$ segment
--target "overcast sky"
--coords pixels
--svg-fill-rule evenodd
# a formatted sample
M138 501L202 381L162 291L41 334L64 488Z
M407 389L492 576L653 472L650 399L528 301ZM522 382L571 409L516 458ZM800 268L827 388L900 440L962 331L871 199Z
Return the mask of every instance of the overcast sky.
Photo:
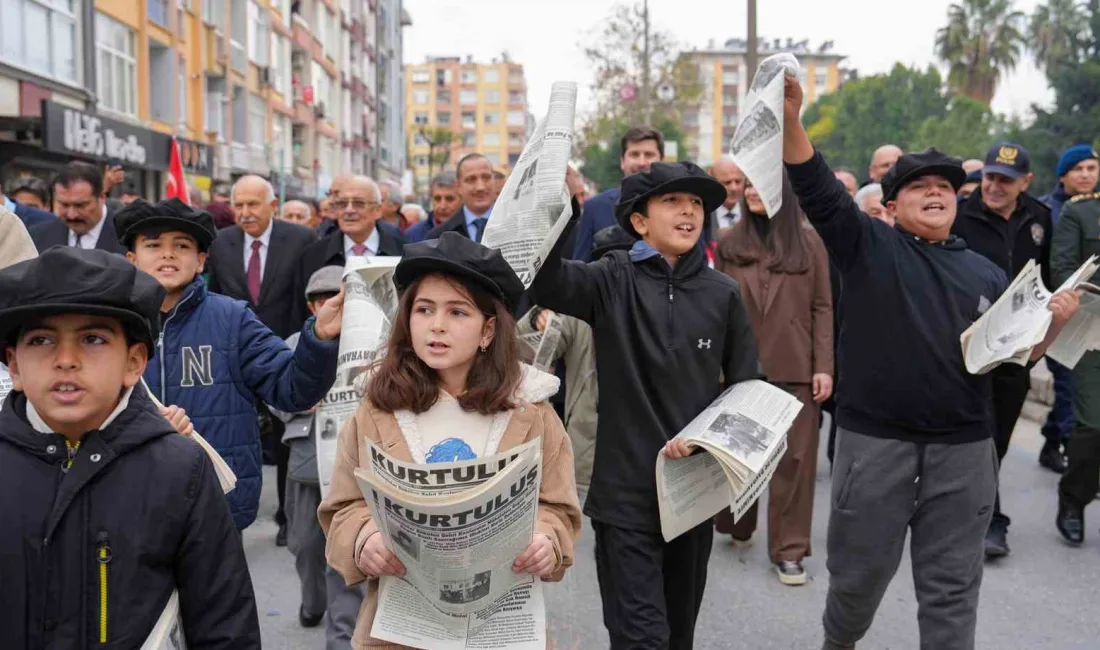
M580 84L579 112L587 108L591 73L584 58L581 43L621 0L404 0L404 5L414 23L404 31L404 62L421 62L428 56L472 56L484 63L506 50L514 61L524 64L528 84L530 109L537 117L545 113L551 83L557 80L572 80ZM950 0L926 0L900 9L890 0L762 0L758 3L758 33L760 37L810 39L812 48L824 40L835 40L834 52L849 56L842 65L857 68L862 76L886 71L896 62L924 66L932 62L935 31L945 23ZM731 38L746 37L745 0L649 0L651 20L655 27L672 33L685 46L705 47L711 38L720 44ZM1027 54L1019 68L1003 80L993 103L994 110L1028 117L1031 103L1050 104L1054 96ZM1017 8L1029 14L1040 0L1016 0Z

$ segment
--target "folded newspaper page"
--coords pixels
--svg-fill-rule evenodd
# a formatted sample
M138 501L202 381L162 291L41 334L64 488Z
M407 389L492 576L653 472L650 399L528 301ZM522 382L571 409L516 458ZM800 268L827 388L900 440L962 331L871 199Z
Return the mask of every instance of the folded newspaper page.
M1026 365L1034 347L1043 342L1053 318L1047 306L1054 293L1075 289L1091 277L1100 266L1093 255L1054 292L1049 291L1042 282L1040 266L1033 259L1028 262L1001 296L959 337L966 367L971 374L984 374L1004 362Z
M408 569L405 578L383 577L380 582L379 604L371 634L376 638L421 648L545 648L545 614L540 581L527 574L516 575L511 569L512 561L526 549L534 535L541 478L541 442L534 441L500 454L468 462L416 464L396 460L368 442L369 468L356 470L356 477L386 543Z
M0 409L2 409L3 403L7 396L13 388L13 383L6 365L0 362Z
M731 386L675 437L703 451L685 458L672 460L659 453L656 465L658 500L663 537L669 541L702 523L724 508L729 507L736 522L751 507L767 484L786 450L786 435L803 405L797 399L782 389L760 380L751 380Z
M493 208L482 241L485 246L499 249L527 288L530 284L569 222L572 213L569 193L565 181L567 167L571 153L577 90L576 84L571 82L555 82L552 87L548 114L538 124L534 133L528 141Z
M173 591L167 604L157 621L152 631L140 648L140 650L186 650L185 634L180 609L178 591Z
M200 446L210 459L214 467L220 486L225 494L235 489L237 479L234 472L216 450L196 431L188 436ZM142 377L141 384L155 405L160 408L165 407L154 394Z
M1086 291L1081 296L1079 310L1063 328L1058 336L1047 350L1046 355L1066 367L1072 369L1078 364L1086 352L1100 350L1100 294L1100 288L1088 283L1083 283L1078 287Z
M353 416L365 389L365 383L359 380L383 352L397 311L398 298L392 275L400 258L352 256L347 259L344 274L345 296L344 300L336 379L326 396L318 406L314 418L316 452L319 482L322 498L327 496L337 451L338 434L345 422Z
M797 76L800 69L798 61L792 54L783 53L768 57L761 62L747 94L741 121L730 142L729 153L734 162L752 182L765 205L768 216L773 217L782 206L782 175L783 165L782 152L783 130L784 75Z

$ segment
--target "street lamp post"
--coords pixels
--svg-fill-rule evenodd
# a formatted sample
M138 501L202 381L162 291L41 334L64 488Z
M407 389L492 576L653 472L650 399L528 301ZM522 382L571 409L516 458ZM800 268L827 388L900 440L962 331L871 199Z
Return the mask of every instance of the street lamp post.
M751 83L753 76L756 72L758 47L757 42L756 7L756 0L747 0L747 27L746 54L745 58L746 62L747 76L748 83Z

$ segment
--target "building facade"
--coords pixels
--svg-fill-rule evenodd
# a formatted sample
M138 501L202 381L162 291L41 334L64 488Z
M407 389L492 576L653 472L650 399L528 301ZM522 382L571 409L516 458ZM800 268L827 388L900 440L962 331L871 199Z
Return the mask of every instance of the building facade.
M402 28L410 23L398 0L4 0L0 6L0 180L27 173L45 176L72 158L103 161L118 158L149 199L161 198L171 137L180 139L190 184L206 191L213 180L232 180L248 172L268 177L287 195L319 196L337 172L378 173L382 146L388 146L393 174L399 176L405 165L403 147L395 157L390 142L403 139L403 122L379 124L377 87L378 18L383 12L400 17L387 32L387 51L400 55ZM131 138L144 153L120 156L106 144Z
M516 163L529 136L531 119L528 110L526 81L523 66L504 56L487 64L473 62L471 58L447 57L430 58L425 63L405 65L406 101L405 127L417 191L426 191L431 175L444 169L453 169L456 162L467 153L477 152L486 156L495 168L507 173Z
M746 42L741 39L731 39L718 48L713 41L704 49L688 52L683 55L698 65L704 91L698 110L684 113L683 125L687 142L687 156L701 165L708 166L727 152L729 142L735 132L753 73L746 68ZM801 41L773 39L759 39L758 61L777 53L788 52L797 56L802 69L800 75L807 107L819 97L834 91L841 85L848 74L840 65L846 56L832 52L833 43L827 40L815 49L810 47L808 39Z

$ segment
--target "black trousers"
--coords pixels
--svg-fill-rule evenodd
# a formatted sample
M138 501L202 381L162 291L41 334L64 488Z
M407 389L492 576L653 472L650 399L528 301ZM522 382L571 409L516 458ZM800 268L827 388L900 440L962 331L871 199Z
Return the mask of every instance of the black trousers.
M1025 402L1030 386L1030 376L1027 368L1013 364L1005 364L992 370L994 429L994 440L998 461L998 469L1008 450L1012 434ZM1010 519L1002 513L998 487L998 491L994 506L993 520L1002 522L1006 525L1010 523Z
M1067 468L1059 484L1059 493L1062 499L1082 510L1095 498L1100 487L1100 430L1079 424L1072 432L1066 444Z
M693 646L694 629L704 593L713 536L712 523L708 521L666 544L661 534L624 529L593 520L598 579L603 609L604 624L609 633L612 650L690 650Z

